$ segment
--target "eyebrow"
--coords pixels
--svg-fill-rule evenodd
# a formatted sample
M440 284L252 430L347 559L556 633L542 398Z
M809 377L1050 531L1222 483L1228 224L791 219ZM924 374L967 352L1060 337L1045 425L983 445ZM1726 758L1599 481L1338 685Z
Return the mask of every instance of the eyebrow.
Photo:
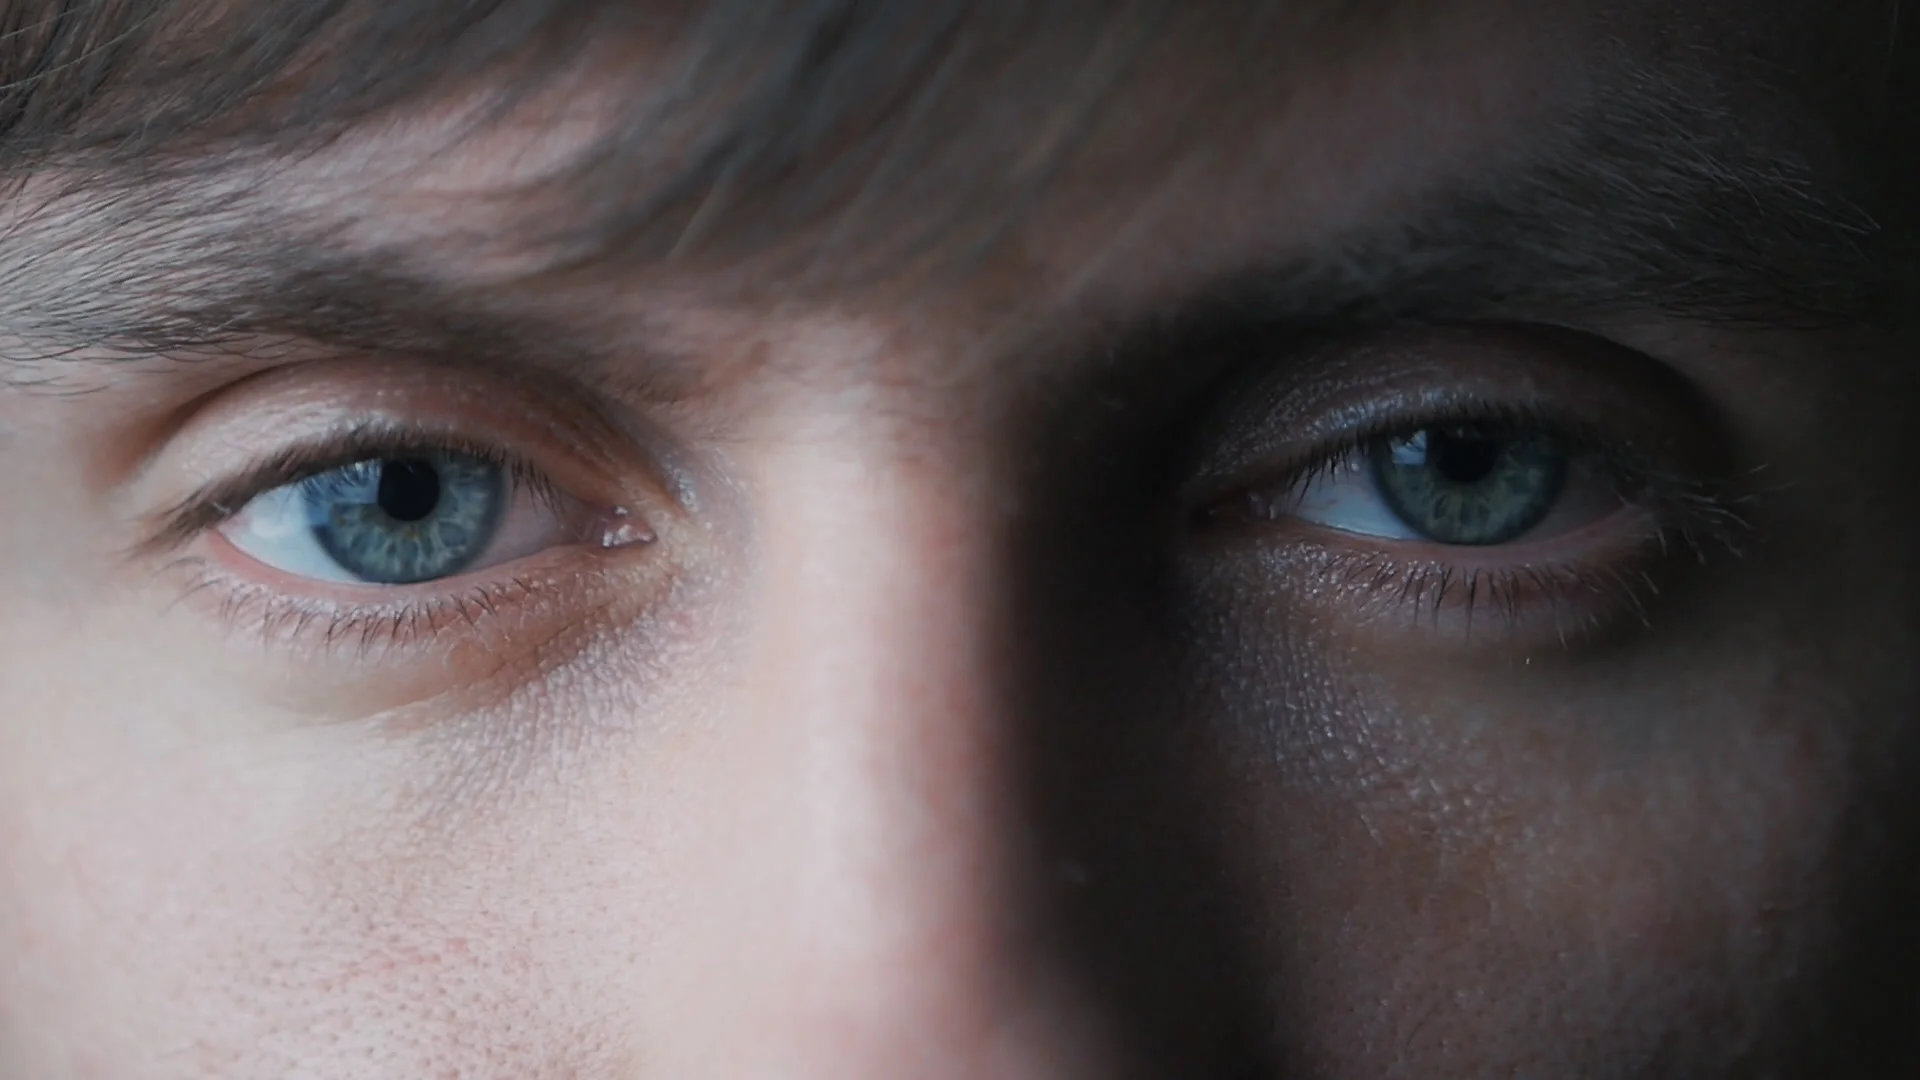
M1124 340L1138 343L1214 334L1250 319L1296 325L1303 334L1394 319L1464 319L1637 310L1697 322L1824 327L1874 325L1886 319L1894 296L1875 221L1784 148L1743 141L1686 114L1684 104L1644 99L1617 103L1574 128L1575 137L1510 174L1472 178L1454 189L1429 193L1420 214L1321 239L1304 255L1227 269L1146 311L1117 313ZM97 365L118 363L71 351L108 342L122 358L257 339L298 341L335 349L504 366L536 365L576 374L619 367L622 385L645 384L659 397L682 397L705 378L699 359L659 348L613 349L564 319L502 310L479 293L394 270L391 260L302 247L250 250L248 237L230 234L208 248L253 271L227 277L210 270L190 298L160 308L98 307L37 346L25 364Z

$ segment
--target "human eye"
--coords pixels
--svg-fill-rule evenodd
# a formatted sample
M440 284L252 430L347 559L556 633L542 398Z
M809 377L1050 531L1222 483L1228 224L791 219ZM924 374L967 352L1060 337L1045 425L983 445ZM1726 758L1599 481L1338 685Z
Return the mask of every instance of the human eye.
M1635 516L1647 508L1640 501L1659 496L1650 464L1624 458L1590 433L1568 434L1550 418L1481 418L1469 413L1359 437L1330 451L1278 487L1249 491L1245 509L1266 520L1287 519L1378 540L1464 549L1498 548L1548 540L1604 522L1615 515Z
M1545 431L1510 422L1454 420L1369 439L1351 450L1332 456L1264 507L1268 513L1288 513L1297 519L1365 536L1464 547L1503 545L1544 532L1577 528L1629 504L1619 476L1576 446Z
M1646 625L1652 603L1711 553L1736 547L1743 501L1710 418L1667 379L1650 376L1642 363L1557 362L1552 350L1455 334L1443 349L1410 349L1419 359L1409 363L1393 349L1366 349L1361 363L1342 362L1323 388L1308 384L1242 445L1199 511L1200 530L1239 554L1253 554L1297 603L1321 606L1334 624L1413 628L1444 644L1463 640L1437 631L1506 640L1546 637L1564 644L1627 624Z
M184 426L152 466L144 537L133 553L160 566L159 580L189 603L167 602L166 610L196 613L219 630L241 630L312 669L344 645L343 661L414 666L430 651L506 660L656 599L672 565L660 529L674 520L676 502L644 449L564 393L545 397L475 375L338 365L322 372L292 371L220 398Z
M271 571L318 582L370 586L420 585L493 569L569 543L609 548L647 541L645 527L617 508L594 508L556 486L531 464L506 457L492 446L457 449L409 442L398 434L383 448L380 436L358 435L348 445L355 449L325 449L319 465L299 466L297 457L276 463L276 471L301 470L299 478L253 495L215 529L238 552Z

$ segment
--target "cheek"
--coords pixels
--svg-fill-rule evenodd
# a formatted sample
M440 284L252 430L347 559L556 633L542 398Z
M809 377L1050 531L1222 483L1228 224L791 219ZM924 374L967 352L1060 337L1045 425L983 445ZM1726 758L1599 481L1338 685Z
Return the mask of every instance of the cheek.
M1753 666L1693 656L1637 664L1630 680L1613 660L1591 658L1490 670L1401 665L1378 655L1330 661L1331 649L1310 649L1286 663L1287 676L1242 676L1237 685L1276 688L1227 729L1240 793L1236 844L1246 892L1263 899L1275 1011L1309 1063L1336 1075L1452 1075L1455 1071L1600 1076L1669 1067L1713 1068L1768 1030L1807 957L1819 954L1835 887L1823 867L1851 795L1844 743L1840 717ZM1687 686L1714 686L1711 696L1690 695Z
M58 756L9 755L0 785L0 956L0 1075L123 1078L253 1076L599 1075L618 1050L581 986L605 976L605 958L579 939L578 927L607 921L584 913L589 897L632 894L593 879L592 838L525 825L566 819L556 808L516 799L512 811L443 828L447 808L419 791L424 755L387 748L341 729L304 729L147 754L126 745L65 746ZM45 701L36 716L58 729L62 717L106 715L80 697ZM637 934L646 923L642 912L622 927ZM84 772L52 766L87 761Z

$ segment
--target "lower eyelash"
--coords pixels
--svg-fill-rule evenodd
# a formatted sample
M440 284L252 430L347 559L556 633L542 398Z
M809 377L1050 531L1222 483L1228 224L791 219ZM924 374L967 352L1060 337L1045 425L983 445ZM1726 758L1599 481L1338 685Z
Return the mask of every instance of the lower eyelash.
M1513 637L1526 622L1550 621L1555 639L1564 647L1594 637L1611 625L1622 611L1643 627L1651 625L1647 604L1660 590L1654 576L1646 569L1588 568L1561 566L1459 570L1453 567L1396 565L1390 557L1342 553L1324 566L1348 588L1357 586L1384 600L1390 610L1412 613L1416 621L1426 620L1437 629L1446 615L1457 610L1463 636L1472 640L1491 618ZM1529 608L1544 603L1544 612Z
M1664 524L1661 536L1663 542L1681 541L1703 563L1716 551L1738 557L1745 553L1744 543L1755 530L1745 512L1758 497L1750 491L1740 490L1727 483L1711 483L1657 472L1646 479L1650 507Z
M525 602L542 590L529 578L505 577L474 584L463 591L391 601L338 605L289 594L223 573L205 556L193 555L172 560L161 572L181 582L173 607L212 593L218 593L217 613L224 624L245 630L271 647L299 646L334 651L349 648L357 660L372 660L386 650L404 648L458 627L477 628L483 619L498 618L506 605Z
M1626 621L1643 628L1653 626L1657 598L1666 590L1662 570L1680 556L1702 565L1718 554L1741 556L1750 526L1740 510L1750 498L1667 474L1640 478L1637 498L1621 512L1640 515L1644 524L1638 533L1608 543L1609 555L1590 561L1548 560L1504 566L1464 566L1442 555L1397 553L1381 543L1341 547L1296 535L1289 572L1337 591L1366 620L1408 619L1436 630L1451 622L1466 639L1480 639L1490 623L1512 638L1537 634L1566 648L1597 639Z

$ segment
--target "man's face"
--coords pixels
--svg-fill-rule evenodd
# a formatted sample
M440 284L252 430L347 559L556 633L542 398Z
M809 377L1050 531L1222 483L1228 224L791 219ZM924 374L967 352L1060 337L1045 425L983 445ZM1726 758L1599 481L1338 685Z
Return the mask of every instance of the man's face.
M1900 324L1898 206L1854 141L1887 106L1892 4L1532 3L1155 5L1022 19L984 5L864 11L800 31L771 6L612 23L565 62L472 64L295 147L249 111L279 83L139 154L18 154L0 258L0 1077L1322 1077L1772 1075L1892 1068L1916 1000L1908 784L1920 704L1920 500L1903 440L1920 388ZM724 19L771 24L712 45Z

